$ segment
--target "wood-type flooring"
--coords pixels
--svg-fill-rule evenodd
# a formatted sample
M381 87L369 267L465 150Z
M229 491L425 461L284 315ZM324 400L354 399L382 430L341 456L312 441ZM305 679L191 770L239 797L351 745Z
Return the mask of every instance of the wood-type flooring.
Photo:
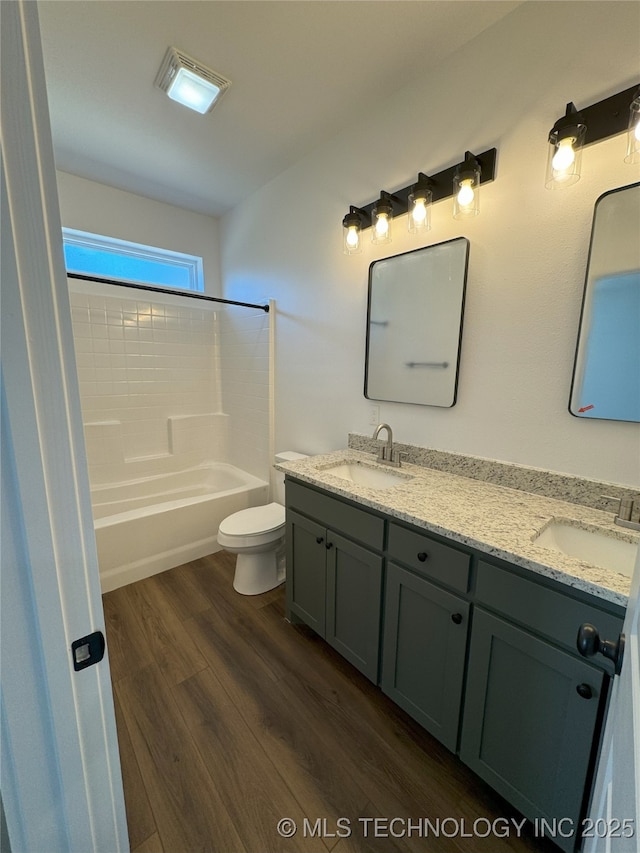
M129 833L132 853L189 853L202 850L218 853L403 853L558 853L555 844L534 836L534 828L478 778L310 630L284 620L284 587L256 597L239 596L231 587L235 559L224 551L103 595Z

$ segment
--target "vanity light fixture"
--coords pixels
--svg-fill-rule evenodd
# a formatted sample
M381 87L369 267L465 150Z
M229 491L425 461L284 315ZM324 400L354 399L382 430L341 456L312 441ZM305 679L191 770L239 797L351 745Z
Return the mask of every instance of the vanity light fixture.
M392 219L400 215L408 214L408 230L413 233L428 232L430 225L431 204L454 196L454 186L456 199L453 203L462 211L459 216L476 215L479 211L478 193L480 184L491 182L495 176L497 150L493 148L476 155L466 151L463 162L445 169L438 173L429 175L419 172L417 181L392 193L382 190L377 200L361 207L350 206L349 212L343 219L343 241L345 254L355 254L361 251L363 230L372 227L371 241L379 246L391 241Z
M219 101L231 84L231 82L174 47L169 47L166 53L154 84L162 90L173 100L201 114L209 113Z
M392 228L393 208L390 194L382 190L379 198L375 203L372 213L372 228L371 237L373 244L380 245L391 242L392 236Z
M640 162L640 88L635 92L635 96L630 106L627 139L627 152L624 161L631 164Z
M361 209L351 205L348 213L343 220L343 243L344 253L348 255L359 254L362 250L362 229L370 225L370 215Z
M469 152L465 152L465 161L457 166L453 179L453 219L460 219L478 215L480 211L479 204L479 194L481 175L481 167L479 161Z
M579 113L573 103L567 103L565 115L556 121L549 134L549 142L550 146L548 151L546 185L548 189L565 188L575 183L580 179L581 157L587 126L581 113Z
M640 88L636 85L578 111L573 103L567 103L565 114L557 120L548 135L549 146L545 184L548 189L566 188L580 179L582 148L627 131L627 155L624 162L640 162L640 130L637 123L640 118Z
M408 231L411 233L425 232L431 230L431 210L433 194L432 190L433 182L428 176L421 172L418 173L418 182L412 186L411 191L408 196Z

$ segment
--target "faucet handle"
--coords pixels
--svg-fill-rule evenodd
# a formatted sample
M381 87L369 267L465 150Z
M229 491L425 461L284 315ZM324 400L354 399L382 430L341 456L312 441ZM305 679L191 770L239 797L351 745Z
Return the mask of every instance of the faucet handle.
M625 497L621 498L607 495L603 495L600 497L604 500L617 503L617 517L622 520L629 521L635 504L634 499L630 497Z
M604 501L613 502L617 503L619 509L622 499L618 497L607 495L602 495L601 494L600 499Z

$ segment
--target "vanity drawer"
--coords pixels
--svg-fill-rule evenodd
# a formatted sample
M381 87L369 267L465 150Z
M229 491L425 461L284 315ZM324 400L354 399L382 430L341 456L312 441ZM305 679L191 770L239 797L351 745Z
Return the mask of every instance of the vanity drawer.
M365 544L378 551L383 551L385 522L383 518L375 515L346 502L309 488L291 479L286 479L286 502L287 508L293 509L316 520L324 526Z
M622 627L622 619L594 605L572 598L560 591L553 590L533 580L528 580L514 573L481 561L478 565L475 600L497 610L508 618L541 634L577 654L576 641L579 626L585 622L593 624L603 638L617 639ZM595 656L591 662L597 665L606 665L602 656Z
M389 557L406 565L421 575L428 577L444 585L466 593L469 587L470 555L432 539L425 534L402 527L392 523L389 527L389 536L388 551Z

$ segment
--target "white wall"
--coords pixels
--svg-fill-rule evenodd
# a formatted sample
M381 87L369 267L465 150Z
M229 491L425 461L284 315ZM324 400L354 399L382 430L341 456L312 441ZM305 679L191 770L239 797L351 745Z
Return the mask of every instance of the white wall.
M157 201L63 172L58 170L57 178L62 224L66 227L203 257L205 292L214 296L220 296L220 270L218 236L218 222L216 218Z
M276 341L276 448L316 452L345 446L348 431L371 433L369 402L362 396L368 263L375 259L462 235L471 239L471 252L457 405L452 410L382 402L379 417L391 423L397 440L628 484L640 484L640 427L634 424L576 420L567 410L594 200L604 191L639 180L638 168L623 163L624 139L619 137L584 150L582 179L570 190L549 192L544 186L548 131L570 100L583 107L636 83L638 76L640 5L622 2L526 2L435 71L401 91L374 114L360 115L346 131L270 183L221 221L222 273L225 297L255 300L273 296L278 302ZM450 201L435 205L432 231L418 241L405 231L405 218L396 220L396 236L388 251L367 245L361 256L342 255L341 220L351 204L362 205L374 200L381 188L392 191L411 182L418 170L436 172L461 160L466 149L479 152L495 145L498 149L497 181L482 188L481 216L464 225L451 219Z

